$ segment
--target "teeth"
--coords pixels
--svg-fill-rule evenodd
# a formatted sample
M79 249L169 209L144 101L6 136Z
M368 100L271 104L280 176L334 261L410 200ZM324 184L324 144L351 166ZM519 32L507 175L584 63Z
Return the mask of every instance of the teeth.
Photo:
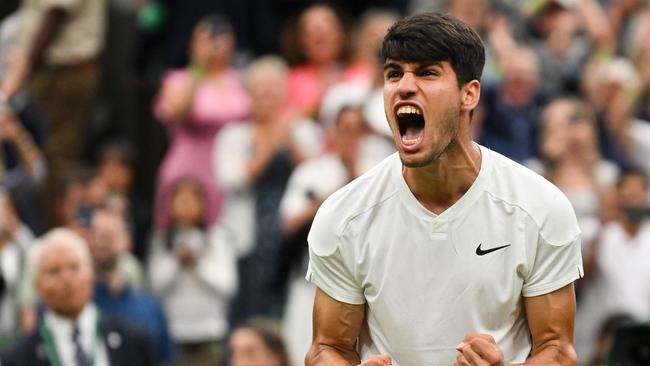
M398 115L403 114L416 114L421 115L422 113L422 111L417 107L409 105L404 105L406 106L401 106L397 111L397 113Z
M402 140L403 144L409 146L414 145L418 143L420 139L419 137L415 139L409 139L405 136L402 136Z

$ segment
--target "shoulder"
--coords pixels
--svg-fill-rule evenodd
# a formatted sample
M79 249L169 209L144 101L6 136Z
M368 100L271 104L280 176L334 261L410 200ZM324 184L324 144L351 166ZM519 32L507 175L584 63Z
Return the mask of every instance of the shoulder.
M564 245L573 242L580 233L574 211L569 201L562 191L543 177L529 169L495 152L484 149L490 156L492 168L487 184L486 190L493 200L498 201L511 207L515 207L525 212L538 228L540 237L551 245Z
M395 153L385 159L372 169L335 192L325 200L319 209L314 219L308 239L310 247L316 254L326 255L337 249L339 239L343 234L348 224L356 217L378 206L395 195L397 191L390 175L400 158Z
M189 72L185 69L174 69L166 72L163 77L163 84L168 85L173 85L185 83L189 80Z
M147 293L138 291L131 287L126 290L132 304L144 313L152 317L158 316L162 311L162 306L159 300L155 297Z
M0 364L4 366L19 365L35 365L37 359L41 359L45 360L45 355L39 334L35 330L32 333L20 338L10 345L0 350Z
M118 318L103 314L102 315L100 326L104 341L109 353L109 357L113 356L128 360L129 363L141 365L154 365L153 340L145 328L132 325Z
M133 325L117 317L103 313L101 314L100 328L101 330L108 338L115 334L125 341L139 341L148 339L148 335L144 329Z

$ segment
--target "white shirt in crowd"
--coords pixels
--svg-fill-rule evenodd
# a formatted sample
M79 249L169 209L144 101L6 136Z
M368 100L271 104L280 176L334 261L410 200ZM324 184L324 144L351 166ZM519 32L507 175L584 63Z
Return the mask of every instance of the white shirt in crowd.
M435 215L421 205L411 192L402 175L402 164L397 154L390 156L369 172L330 196L319 209L309 235L310 260L307 279L336 300L352 304L367 304L366 326L362 327L359 343L362 360L372 354L390 354L394 365L452 364L456 357L455 346L470 332L488 333L494 337L507 362L524 362L531 350L531 338L524 311L522 298L546 294L566 286L582 276L582 260L580 252L580 232L570 203L558 189L537 174L487 148L481 147L482 161L480 172L470 189L454 204L439 215Z
M18 294L21 282L21 278L24 268L24 263L26 259L26 254L34 239L33 235L27 227L21 226L16 232L12 241L5 244L0 250L0 272L5 283L6 288L0 299L0 333L10 334L14 332L18 329L18 307L19 301Z
M254 153L253 128L250 122L228 124L217 136L214 146L213 158L215 165L215 178L224 193L225 197L218 226L230 239L237 250L238 257L244 256L252 250L254 231L254 195L252 189L252 184L249 180L247 166L247 162ZM301 119L293 124L290 133L291 140L300 150L303 155L308 158L320 155L324 149L324 140L322 130L310 119Z
M604 226L601 232L597 250L595 276L588 282L583 283L578 309L576 323L576 346L582 364L586 364L593 356L593 346L601 327L609 316L624 314L643 322L650 321L650 267L649 263L650 253L650 221L645 221L641 226L637 235L633 237L628 234L619 223L613 222Z
M152 251L148 267L151 286L154 293L160 297L167 315L171 334L176 342L195 342L221 340L225 338L229 327L226 317L228 306L237 289L238 282L236 264L236 250L229 241L223 238L223 231L214 228L206 232L196 229L182 229L176 232L172 242L172 248L167 247L165 234L156 233L152 239ZM182 246L186 246L195 252L196 264L192 267L182 267L177 258L176 251Z

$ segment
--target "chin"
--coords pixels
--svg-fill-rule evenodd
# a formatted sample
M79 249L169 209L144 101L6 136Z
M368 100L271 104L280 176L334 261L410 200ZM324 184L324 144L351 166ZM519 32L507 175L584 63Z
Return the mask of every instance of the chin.
M413 154L407 153L400 151L399 156L400 154L400 159L403 165L408 168L421 168L429 165L436 160L435 156L420 156Z

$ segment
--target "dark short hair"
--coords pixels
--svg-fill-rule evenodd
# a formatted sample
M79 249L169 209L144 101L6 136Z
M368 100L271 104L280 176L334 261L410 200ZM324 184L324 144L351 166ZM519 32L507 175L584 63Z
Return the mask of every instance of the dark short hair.
M135 166L137 155L137 149L131 142L125 139L114 139L108 141L101 146L99 156L100 163L110 160L115 160L126 166L133 167Z
M388 30L381 47L380 57L384 62L388 59L400 61L419 63L428 63L442 61L448 61L457 75L459 87L472 80L480 80L485 60L485 49L479 35L470 27L451 15L432 12L427 12L406 17L398 21Z
M203 27L210 32L210 36L213 37L224 34L233 33L233 27L231 23L228 18L224 15L216 13L212 13L204 16L197 21L195 28Z

